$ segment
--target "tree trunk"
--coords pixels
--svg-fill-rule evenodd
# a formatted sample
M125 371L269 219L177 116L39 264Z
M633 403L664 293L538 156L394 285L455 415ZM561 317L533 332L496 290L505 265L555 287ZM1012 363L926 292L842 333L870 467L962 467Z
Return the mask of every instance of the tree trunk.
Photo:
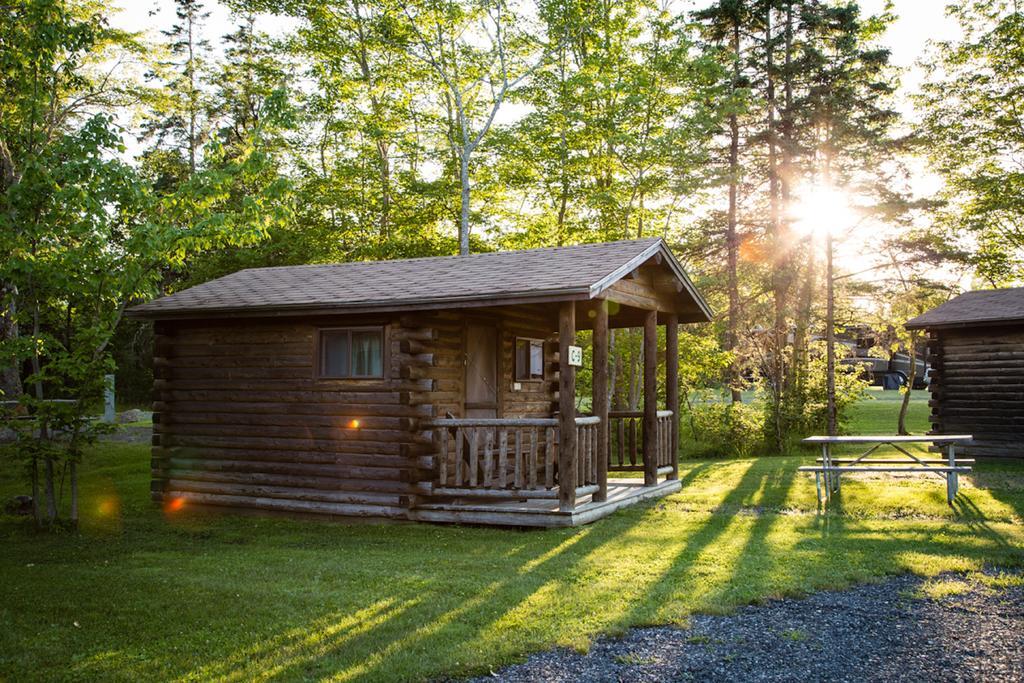
M77 529L78 523L78 489L77 464L73 461L69 464L70 470L70 520L73 527Z
M827 360L826 379L828 435L833 436L837 435L838 428L835 395L835 367L836 363L835 352L835 283L833 259L833 238L830 230L826 238L826 268L827 290L826 327Z
M47 499L47 516L50 523L56 521L57 513L54 477L54 464L51 456L44 456L44 488ZM38 345L34 345L34 351L31 359L32 371L36 378L34 385L35 398L40 402L41 409L45 397L43 384L38 378L41 368ZM46 442L50 438L48 425L45 415L39 425L39 438L41 442ZM38 339L40 332L39 307L37 303L33 312L33 339Z
M469 172L469 162L471 151L468 147L463 147L460 157L461 211L459 233L460 255L469 255L470 251L469 230L470 202L471 190Z
M40 496L39 475L38 458L34 455L31 459L30 468L32 499L33 517L37 528L43 528L43 523L42 512L40 504Z
M188 20L188 40L187 44L188 56L186 67L189 81L189 131L188 136L190 177L196 174L196 154L198 146L196 133L197 117L197 98L196 94L193 19L190 13Z
M728 316L726 342L726 350L735 353L738 342L739 316L738 257L739 243L737 231L738 213L739 157L739 135L738 114L734 112L729 115L730 140L729 163L729 200L726 239L727 247L727 268ZM737 90L740 76L740 28L738 17L733 26L732 46L733 50L733 71L732 90L734 95ZM730 371L731 399L734 404L742 401L742 396L738 385L740 373L738 364L734 358Z
M906 419L917 372L916 359L917 339L918 335L917 331L912 331L909 344L910 369L909 371L907 388L902 400L898 418L898 426L897 430L899 435L908 435L909 432L906 427Z
M386 240L390 238L390 215L391 203L390 182L391 178L388 146L387 142L378 139L377 146L380 166L381 200L380 233L382 238Z
M801 279L803 283L799 295L799 301L794 329L794 341L790 374L790 385L796 395L805 396L809 350L809 339L817 273L813 252L807 255L807 268Z
M47 499L47 518L49 523L53 524L57 518L56 492L55 489L55 471L53 457L44 457L45 491Z
M766 8L765 25L766 76L769 197L770 208L769 227L775 260L770 277L774 308L770 365L770 381L773 386L774 400L772 408L773 428L777 448L780 453L785 447L782 420L782 404L785 396L784 381L785 314L785 292L781 269L780 255L787 246L782 243L781 226L780 189L776 132L776 104L772 20L772 10L770 5Z

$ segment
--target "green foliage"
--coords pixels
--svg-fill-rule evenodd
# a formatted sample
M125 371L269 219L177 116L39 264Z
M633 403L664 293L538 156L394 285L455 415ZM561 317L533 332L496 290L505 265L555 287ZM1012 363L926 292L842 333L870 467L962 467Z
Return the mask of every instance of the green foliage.
M24 39L22 62L11 62L18 78L4 81L6 116L0 123L0 145L4 172L0 195L0 240L11 249L0 265L0 288L4 324L0 344L0 366L5 367L5 398L19 403L3 415L3 423L23 436L11 453L25 462L35 487L40 465L44 470L48 523L55 523L59 514L55 478L64 464L74 465L101 427L91 419L103 394L103 375L113 370L109 345L128 303L153 294L168 269L182 269L198 254L262 241L271 227L288 218L288 182L267 171L269 156L262 144L264 130L280 118L270 97L264 121L230 147L215 139L204 148L204 167L175 185L154 189L134 167L119 158L124 149L112 115L92 111L99 103L116 101L108 79L93 79L88 65L107 49L135 49L129 37L105 29L105 17L89 3L31 0L4 17L0 42L5 45Z
M683 416L683 424L688 426L694 445L688 451L695 457L747 457L763 453L765 449L765 435L764 431L765 411L760 406L743 403L724 402L720 400L690 401Z
M793 446L801 439L809 435L827 433L828 422L827 407L827 376L824 342L816 342L811 347L806 370L801 379L785 397L781 405L781 414L786 425L785 436L787 448ZM860 375L857 369L851 366L837 365L835 376L835 401L838 430L842 432L847 428L850 416L850 408L863 396L868 384ZM771 442L774 431L772 421L774 413L770 405L766 405L765 436Z
M967 260L987 282L997 286L1018 280L1024 275L1024 175L1018 161L1024 151L1024 114L1020 107L1024 94L1019 74L1024 70L1024 11L1011 0L964 0L950 4L947 12L958 21L963 31L963 39L936 43L926 61L927 75L917 101L925 113L920 133L933 168L946 182L940 197L944 203L934 214L948 241L968 252Z

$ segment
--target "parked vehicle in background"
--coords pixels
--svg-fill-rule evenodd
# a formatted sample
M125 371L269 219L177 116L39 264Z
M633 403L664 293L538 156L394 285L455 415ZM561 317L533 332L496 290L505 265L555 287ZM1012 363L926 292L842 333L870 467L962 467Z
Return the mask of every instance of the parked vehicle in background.
M907 385L911 372L911 355L902 351L894 352L887 357L878 355L876 344L879 335L865 326L858 326L842 331L837 341L847 347L851 355L838 361L843 365L851 365L861 368L864 376L874 386L879 386L887 390L895 390ZM916 370L913 389L925 389L930 381L930 366L919 353L914 359Z

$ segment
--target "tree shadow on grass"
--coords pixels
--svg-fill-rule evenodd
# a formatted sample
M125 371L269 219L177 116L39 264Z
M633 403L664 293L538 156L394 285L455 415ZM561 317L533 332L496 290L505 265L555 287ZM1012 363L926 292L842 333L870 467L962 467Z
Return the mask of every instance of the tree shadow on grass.
M996 464L984 462L975 467L975 471L967 477L971 480L973 487L986 490L995 500L1005 505L1012 510L1017 519L1024 519L1024 461L1002 462Z
M722 555L711 558L711 565L718 564L720 570L727 562L736 562L723 557L726 553L735 551L735 538L727 538L731 532L735 533L748 519L753 519L758 533L764 534L770 526L770 517L758 506L773 500L783 501L790 488L795 472L781 470L773 463L753 461L719 503L706 517L698 529L675 548L667 559L659 576L649 584L642 599L636 600L632 608L617 617L616 624L619 631L633 625L679 620L684 615L677 613L666 613L665 606L677 602L676 598L681 595L699 593L707 587L701 583L713 581L715 569L699 559L716 544L724 541ZM736 525L736 519L743 520Z
M583 645L597 633L621 631L632 625L682 620L691 609L714 610L900 570L893 556L905 551L977 556L997 549L1004 558L1013 551L995 529L948 522L893 533L877 530L870 521L845 518L840 505L823 515L779 513L796 483L797 469L771 460L740 462L713 510L686 511L679 495L635 506L591 525L575 529L525 532L417 525L378 528L284 524L273 527L251 547L226 546L215 536L203 551L229 563L252 563L236 578L242 594L235 611L171 620L174 630L153 640L153 631L128 634L124 642L96 641L90 646L99 657L105 647L161 653L152 671L192 678L246 679L259 677L393 680L481 672L485 667L558 642ZM176 592L201 591L182 610L202 606L203 589L218 598L227 588L211 575L210 564L185 562L171 574ZM189 661L172 654L220 633L230 634ZM683 486L694 486L718 465L706 462L683 474ZM252 522L224 523L227 534L259 526ZM102 663L75 670L82 677L102 673ZM944 536L937 541L927 537L933 527ZM201 632L175 636L192 625ZM189 577L192 567L206 576Z
M328 653L319 663L300 656L279 670L284 677L310 675L315 671L330 671L342 680L350 678L385 678L398 675L404 670L403 660L413 660L422 652L443 648L449 651L451 660L457 662L462 658L480 659L473 650L482 643L480 636L490 629L500 628L512 638L505 656L547 646L555 634L529 630L530 615L540 610L569 610L566 619L581 616L573 613L571 594L580 589L587 573L583 566L608 546L625 542L644 521L645 513L660 503L655 501L583 528L559 532L527 532L533 553L521 553L516 557L514 571L493 581L453 604L424 600L410 609L404 620L415 624L414 628L393 628L383 624L335 644L336 648L370 653L365 659L347 667ZM711 465L704 463L688 471L681 479L683 487L699 478ZM556 533L558 542L536 552L537 536L549 536ZM518 623L505 626L497 626L506 620ZM638 545L643 539L634 539Z

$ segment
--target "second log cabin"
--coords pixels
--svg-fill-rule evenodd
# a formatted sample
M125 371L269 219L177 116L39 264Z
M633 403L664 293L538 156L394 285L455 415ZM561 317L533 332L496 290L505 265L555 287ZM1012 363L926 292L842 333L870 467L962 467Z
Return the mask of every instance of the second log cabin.
M129 315L155 320L152 496L164 504L247 508L298 513L525 526L568 526L592 521L624 505L678 490L678 325L710 321L711 311L661 238L543 249L391 261L248 269L133 308ZM612 412L608 402L609 329L643 328L643 409ZM576 371L580 361L576 332L593 330L593 394L587 414L577 412ZM666 356L665 406L658 407L657 356ZM665 348L658 349L658 326L665 326Z
M909 330L926 330L931 374L929 382L932 434L972 434L974 441L957 450L968 456L978 458L1024 458L1024 287L967 292L909 321L906 326Z

